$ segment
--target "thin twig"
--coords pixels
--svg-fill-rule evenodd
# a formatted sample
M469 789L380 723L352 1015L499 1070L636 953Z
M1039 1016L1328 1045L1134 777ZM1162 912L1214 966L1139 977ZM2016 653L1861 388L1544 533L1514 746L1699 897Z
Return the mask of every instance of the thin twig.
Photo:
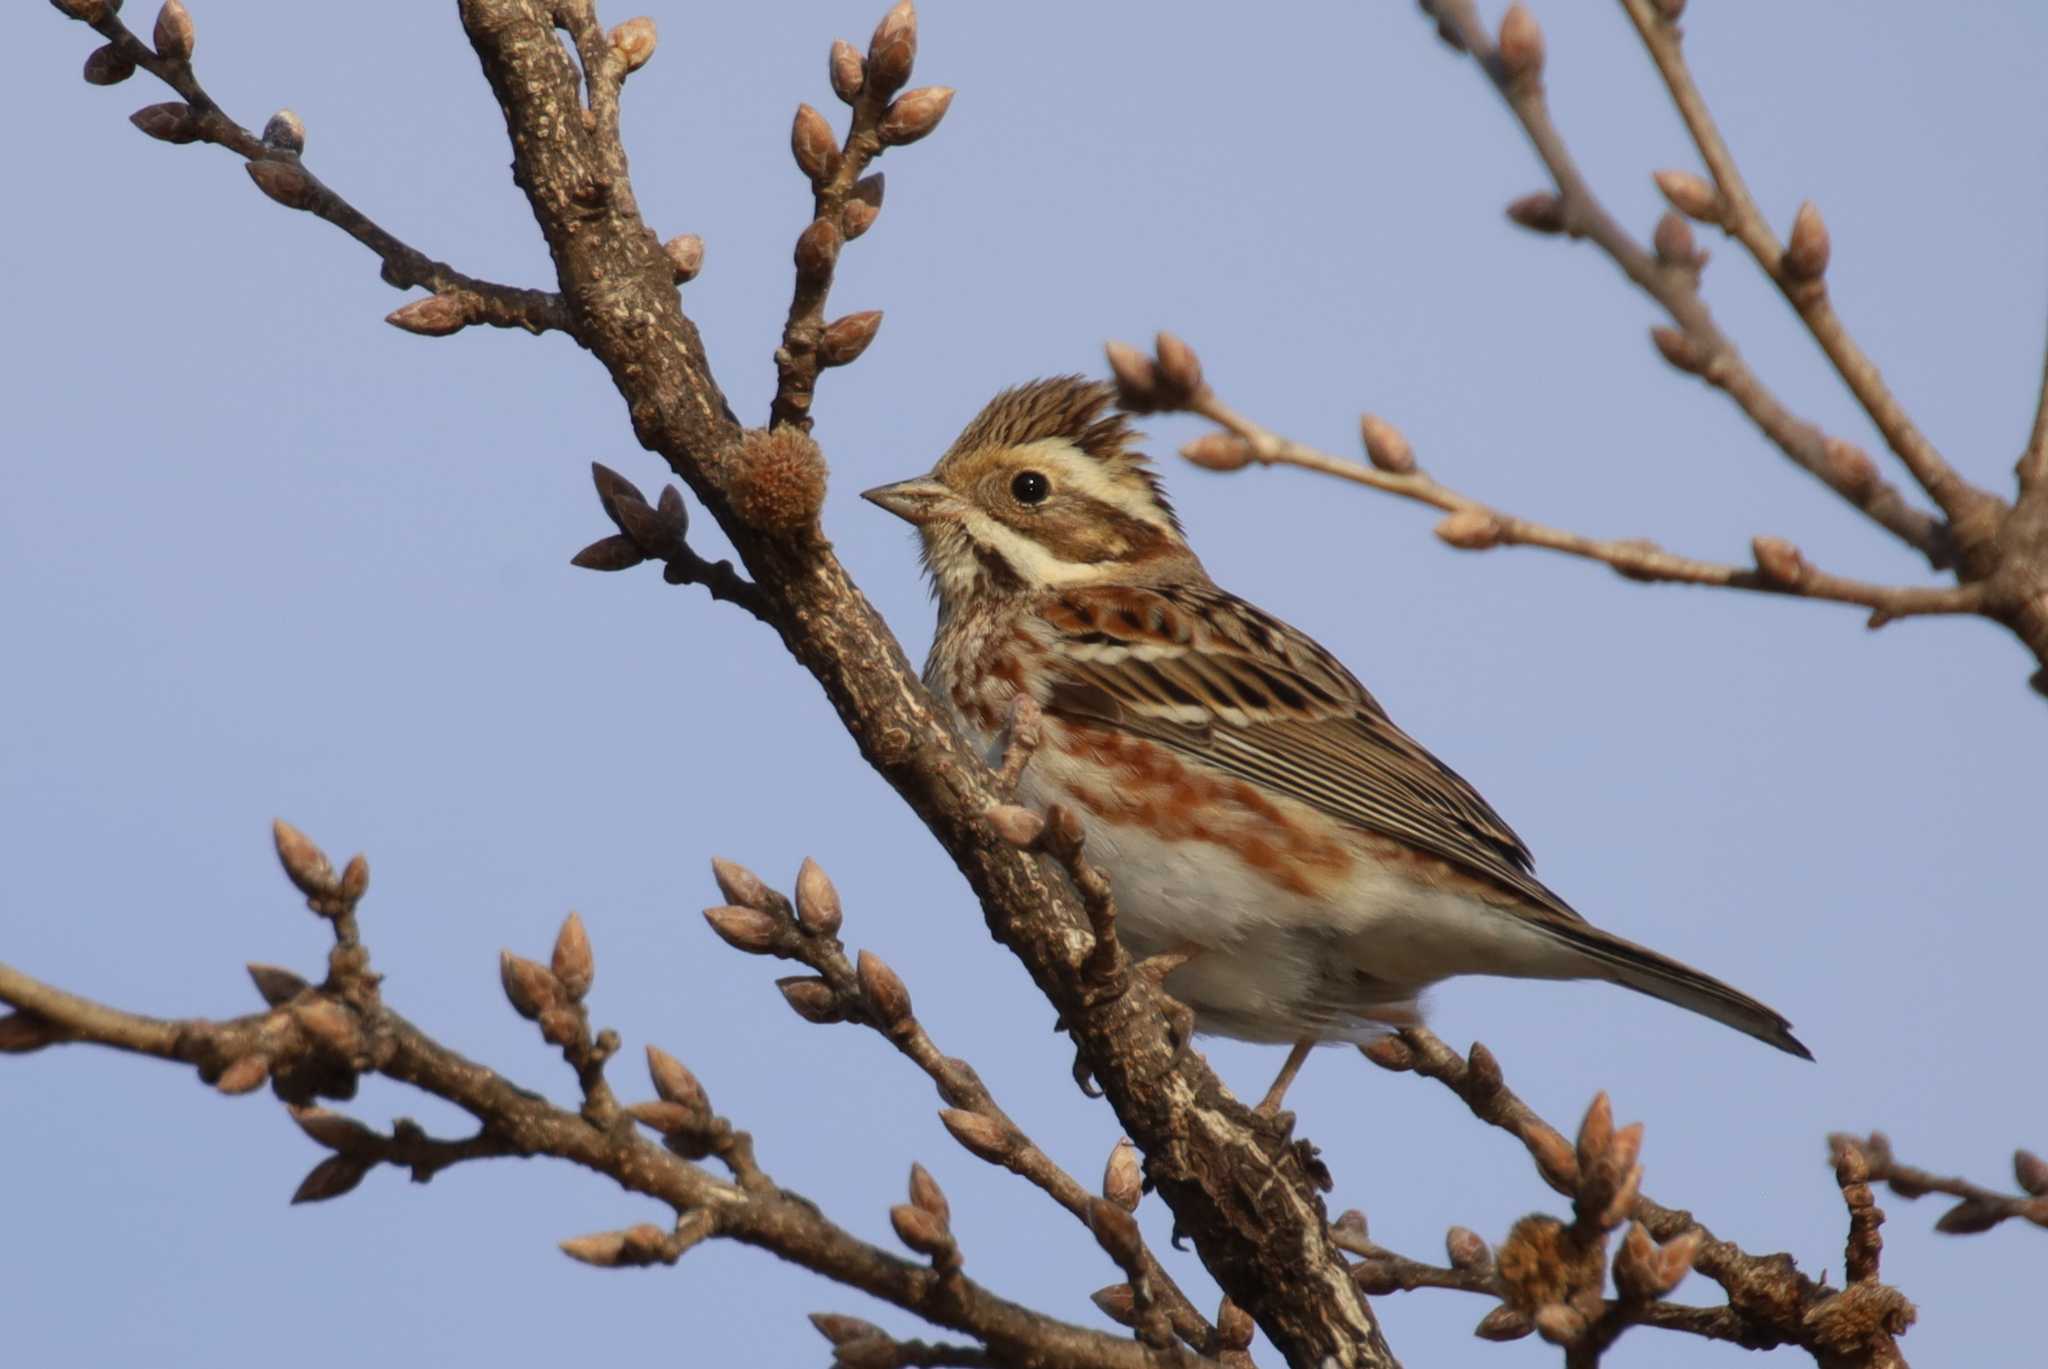
M855 967L837 933L837 897L819 869L807 862L798 889L811 879L814 902L829 899L836 913L831 919L801 918L789 899L744 869L721 861L717 867L723 891L738 904L766 917L768 922L734 929L752 934L738 939L714 918L714 925L734 948L798 962L816 972L830 996L829 1005L819 1004L815 1020L855 1022L870 1027L928 1076L951 1112L941 1115L950 1133L972 1153L1025 1179L1087 1226L1096 1197L1033 1141L998 1103L969 1062L941 1051L910 1007L907 992L901 993L901 1013L886 1006L878 1012L875 995L863 981L863 967L871 984L895 979L870 952L862 952L862 967ZM1214 1333L1213 1329L1142 1242L1138 1245L1144 1273L1175 1334L1199 1350Z
M1191 400L1190 410L1213 420L1249 444L1249 457L1262 463L1290 465L1330 475L1441 509L1460 518L1439 528L1448 542L1471 550L1503 544L1533 546L1600 562L1631 579L1717 587L1854 604L1871 610L1871 627L1909 616L1980 613L1985 602L1985 589L1979 584L1952 586L1887 586L1838 576L1813 568L1795 549L1775 539L1758 539L1758 565L1748 568L1676 555L1645 539L1599 539L1508 514L1446 486L1424 471L1390 472L1334 456L1282 437L1233 411L1206 388Z
M559 294L497 284L470 276L411 247L364 214L305 167L298 146L303 136L295 118L284 113L272 120L273 136L260 137L228 116L200 84L189 57L162 57L130 30L111 6L90 24L125 62L156 77L183 97L183 106L158 106L135 116L139 128L166 141L215 143L248 160L252 169L274 163L289 188L284 197L258 174L258 183L269 195L331 223L374 253L382 263L382 278L397 289L422 287L456 302L444 332L471 323L520 328L535 333L551 330L571 331L571 320Z
M1839 1169L1846 1163L1859 1166L1866 1182L1885 1182L1897 1196L1911 1201L1936 1191L1962 1200L1937 1220L1936 1229L1949 1234L1972 1234L1989 1230L2007 1219L2018 1219L2048 1229L2048 1164L2023 1149L2014 1156L2014 1169L2025 1191L2018 1195L1999 1192L1957 1176L1943 1176L1896 1161L1888 1138L1881 1131L1862 1138L1839 1133L1829 1137L1830 1151Z
M1822 273L1806 276L1787 268L1784 247L1755 203L1683 57L1679 24L1659 13L1652 0L1620 0L1659 71L1719 191L1724 210L1723 226L1744 245L1799 315L1858 402L1915 479L1956 524L1970 517L1993 497L1964 481L1913 423L1872 362L1835 313Z
M1665 262L1639 244L1606 210L1578 168L1552 118L1539 71L1511 77L1472 0L1425 0L1424 8L1479 64L1518 120L1557 187L1560 230L1592 241L1637 285L1661 304L1682 332L1692 354L1686 368L1726 393L1786 456L1941 568L1950 561L1949 536L1941 521L1909 504L1899 490L1867 470L1867 463L1831 459L1829 438L1818 426L1792 413L1754 372L1716 322L1699 291L1697 263Z

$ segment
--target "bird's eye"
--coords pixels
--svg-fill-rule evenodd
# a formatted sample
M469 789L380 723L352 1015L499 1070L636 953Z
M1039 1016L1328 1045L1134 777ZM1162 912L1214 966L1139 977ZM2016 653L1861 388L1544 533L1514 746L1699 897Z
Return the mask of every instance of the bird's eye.
M1019 472L1012 480L1010 490L1013 497L1019 503L1029 505L1040 503L1047 498L1050 492L1050 482L1043 473L1032 470Z

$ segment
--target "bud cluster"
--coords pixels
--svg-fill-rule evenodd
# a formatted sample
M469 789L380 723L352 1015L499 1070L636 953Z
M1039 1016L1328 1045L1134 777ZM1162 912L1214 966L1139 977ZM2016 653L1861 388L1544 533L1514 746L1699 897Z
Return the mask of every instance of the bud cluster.
M1166 412L1190 409L1207 391L1199 358L1186 343L1171 333L1157 333L1152 357L1127 344L1111 341L1104 349L1117 388L1119 407L1130 413Z

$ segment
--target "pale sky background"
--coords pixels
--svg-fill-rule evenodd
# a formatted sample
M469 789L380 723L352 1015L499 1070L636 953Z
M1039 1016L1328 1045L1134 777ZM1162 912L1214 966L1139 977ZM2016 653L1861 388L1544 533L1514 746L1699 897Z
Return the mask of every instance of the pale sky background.
M18 115L8 147L0 540L2 958L72 989L157 1014L248 1012L248 959L318 971L326 937L275 869L266 824L285 814L339 857L366 849L375 872L364 927L393 1004L446 1042L564 1100L573 1081L499 993L497 949L543 954L563 914L579 908L597 949L596 1015L629 1043L615 1080L633 1097L649 1039L687 1060L779 1178L881 1244L913 1158L948 1188L970 1271L1003 1294L1097 1325L1087 1293L1120 1277L1073 1219L945 1136L930 1083L865 1031L802 1024L770 987L782 967L727 951L701 922L716 853L783 883L813 854L844 893L848 938L898 967L941 1046L968 1058L1045 1149L1092 1184L1118 1130L1068 1079L1069 1049L938 848L857 757L811 681L751 619L649 572L600 577L566 563L603 525L587 462L659 484L600 368L561 337L398 335L373 259L328 226L265 202L230 155L146 141L125 115L168 94L146 77L108 92L76 80L91 35L39 5L16 16L0 65ZM1823 1154L1828 1130L1886 1128L1909 1160L2006 1186L2013 1146L2048 1147L2038 1063L2044 705L2011 638L1979 621L1909 622L1869 635L1853 610L1657 587L1533 552L1454 553L1431 538L1429 512L1292 471L1213 476L1167 460L1169 484L1215 576L1319 637L1523 832L1546 879L1594 920L1725 977L1791 1016L1817 1065L1613 987L1463 981L1432 1000L1444 1037L1490 1044L1525 1097L1568 1129L1597 1088L1647 1128L1648 1190L1743 1243L1840 1276L1845 1218ZM1294 435L1349 453L1362 408L1394 418L1441 477L1523 514L1728 559L1770 531L1837 572L1915 582L1915 559L1787 464L1719 397L1660 363L1644 333L1661 315L1589 248L1511 229L1500 206L1543 181L1504 107L1407 4L929 4L917 77L961 90L939 134L887 159L889 205L844 261L834 308L888 310L869 355L822 385L818 430L835 470L827 531L916 657L932 629L908 534L855 492L924 469L994 389L1047 372L1099 370L1102 339L1180 332L1233 404ZM70 1048L0 1063L0 1316L14 1363L67 1366L504 1363L622 1354L692 1364L823 1364L806 1311L843 1309L918 1335L914 1319L724 1242L645 1274L572 1266L554 1242L661 1213L566 1164L469 1164L420 1189L388 1169L333 1204L285 1206L318 1152L266 1094L226 1101L165 1065ZM1782 228L1806 196L1827 214L1840 309L1923 426L1963 471L2003 492L2033 409L2048 292L2040 4L1695 5L1689 52L1762 204ZM482 276L547 284L545 249L507 175L503 127L448 4L288 5L196 3L202 79L245 124L288 104L306 121L309 165L397 234ZM637 193L656 228L705 236L707 268L684 296L738 411L760 421L807 192L785 149L799 99L842 117L824 81L830 39L864 40L882 5L653 3L663 42L624 101ZM1437 1088L1333 1051L1315 1057L1290 1102L1381 1242L1433 1260L1454 1221L1496 1239L1526 1210L1560 1209L1519 1148ZM1648 172L1696 162L1617 6L1542 2L1558 119L1613 210L1646 235L1659 206ZM2035 1229L1938 1237L1939 1202L1887 1198L1885 1270L1923 1309L1906 1349L1921 1364L2022 1364L2045 1249ZM1802 414L1877 447L1808 338L1737 248L1713 237L1709 298L1759 369ZM1422 1291L1377 1304L1407 1364L1541 1365L1554 1349L1472 1341L1483 1300ZM1741 1351L1636 1331L1614 1364L1729 1365ZM451 1110L374 1081L351 1111L457 1130ZM1280 1053L1221 1042L1209 1058L1240 1093L1262 1088ZM1214 1291L1187 1255L1173 1266L1205 1305ZM1152 421L1162 456L1198 429ZM1164 1254L1167 1213L1153 1197L1141 1216Z

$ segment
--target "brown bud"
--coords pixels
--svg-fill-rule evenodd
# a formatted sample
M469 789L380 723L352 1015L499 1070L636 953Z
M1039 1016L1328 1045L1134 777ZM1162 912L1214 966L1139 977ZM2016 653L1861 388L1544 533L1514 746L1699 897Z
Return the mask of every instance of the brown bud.
M698 275L702 267L704 252L704 243L700 235L692 233L672 237L663 244L663 251L670 262L676 284L687 283Z
M1522 1138L1544 1180L1560 1193L1571 1194L1576 1190L1579 1180L1578 1166L1571 1147L1560 1134L1543 1122L1532 1118L1522 1127Z
M815 935L826 936L835 935L841 927L843 918L840 898L830 879L814 860L806 856L799 870L795 886L795 903L799 921L805 930Z
M913 1163L910 1172L908 1184L908 1195L912 1203L947 1225L950 1221L950 1206L942 1190L930 1174L921 1164Z
M441 337L454 334L470 324L469 296L465 292L455 291L414 300L387 314L385 321L390 325L416 335L431 337Z
M1414 1050L1396 1036L1388 1035L1376 1038L1360 1048L1362 1054L1370 1061L1381 1068L1396 1072L1411 1070L1415 1066L1416 1059Z
M1534 1329L1533 1323L1521 1312L1506 1304L1501 1304L1490 1311L1474 1328L1474 1335L1487 1341L1504 1342L1520 1339L1530 1334Z
M180 0L166 0L159 12L154 25L153 44L159 57L170 62L187 62L194 51L196 32L191 16Z
M338 880L337 893L340 899L350 905L358 903L367 891L370 873L365 854L359 853L353 855L344 867Z
M292 883L308 897L332 895L337 882L332 866L323 852L300 831L281 819L273 822L273 839L281 864Z
M1640 1164L1633 1164L1626 1167L1607 1202L1598 1216L1598 1223L1603 1230L1610 1230L1632 1216L1644 1175L1644 1167Z
M626 1111L636 1121L665 1136L695 1130L704 1119L701 1112L686 1105L664 1099L633 1104Z
M2008 1214L2004 1208L1992 1202L1977 1198L1967 1198L1946 1211L1936 1222L1935 1230L1947 1234L1977 1234L1995 1228Z
M1368 460L1376 468L1392 474L1411 474L1417 466L1410 443L1395 425L1375 415L1367 414L1360 417L1361 437Z
M654 19L641 15L625 21L613 28L608 36L611 47L622 64L623 72L629 74L640 69L654 54L657 43L657 35Z
M113 44L106 44L93 50L88 56L83 67L83 78L87 83L100 86L110 86L126 80L135 72L134 63Z
M190 143L199 137L199 120L189 106L181 102L173 101L146 106L130 116L131 123L150 137L176 144Z
M570 1238L559 1243L559 1248L572 1259L598 1267L613 1267L619 1264L625 1248L626 1238L623 1232L613 1231Z
M1332 1225L1334 1231L1344 1236L1355 1238L1355 1244L1370 1241L1369 1225L1367 1217L1361 1210L1354 1208L1343 1211Z
M1142 1172L1137 1150L1127 1136L1119 1139L1108 1157L1102 1182L1102 1196L1127 1212L1135 1212L1141 1200L1143 1188Z
M1164 387L1174 398L1183 402L1202 392L1205 387L1200 361L1193 349L1175 335L1162 331L1156 335L1157 372Z
M310 1139L331 1150L342 1151L354 1149L376 1139L376 1133L353 1118L318 1107L294 1107L288 1109L294 1121Z
M594 976L594 957L587 933L578 913L572 911L567 916L559 931L551 956L551 970L569 999L580 1001L590 989Z
M939 1112L940 1121L958 1142L978 1158L996 1164L1004 1164L1016 1149L1015 1133L1004 1123L981 1114L963 1109L949 1108Z
M216 1089L224 1095L238 1095L250 1092L260 1087L270 1075L270 1062L267 1056L259 1054L241 1056L229 1065L214 1082Z
M256 186L268 197L286 208L307 209L314 199L314 182L310 174L294 162L264 158L246 163L245 168Z
M1788 243L1781 259L1781 265L1786 276L1796 282L1817 280L1825 273L1832 252L1829 233L1815 205L1809 201L1802 204L1796 215Z
M874 339L884 315L878 310L869 310L846 315L834 321L824 329L818 347L819 362L826 367L844 366L856 360Z
M898 1237L906 1246L920 1254L936 1259L953 1252L954 1242L944 1220L913 1204L906 1203L893 1206L890 1210L891 1223Z
M913 67L917 48L917 31L915 11L911 0L899 0L880 21L871 39L866 62L866 84L875 96L886 99L907 83Z
M955 93L952 87L933 86L920 88L903 94L890 105L877 127L877 133L885 147L906 145L920 140L934 131L947 112Z
M729 481L727 495L734 513L749 526L767 532L804 537L815 531L825 496L827 474L823 454L817 443L803 429L787 424L770 429L751 429L743 439L739 459Z
M879 1024L885 1028L894 1029L905 1025L911 1017L912 1005L907 989L895 971L871 951L862 950L857 958L857 975L865 1002Z
M1826 473L1830 483L1852 497L1860 498L1872 493L1881 478L1876 464L1862 448L1845 440L1831 436L1824 439L1823 452Z
M1136 1320L1136 1301L1134 1291L1129 1283L1119 1283L1102 1288L1089 1296L1091 1300L1103 1314L1121 1325L1131 1326Z
M1475 1232L1461 1226L1453 1225L1446 1232L1446 1252L1450 1263L1454 1268L1473 1273L1483 1273L1492 1267L1493 1259L1491 1249L1487 1242Z
M703 914L712 928L728 945L750 954L765 954L774 951L780 937L782 923L772 915L749 908L728 905L706 909Z
M1250 1314L1226 1295L1219 1307L1215 1321L1216 1345L1219 1350L1243 1352L1249 1348L1255 1329L1255 1324Z
M1724 220L1725 211L1720 196L1712 184L1704 178L1693 173L1679 170L1668 169L1655 172L1653 178L1658 188L1675 210L1697 221L1718 225Z
M2048 1195L2048 1163L2037 1155L2025 1149L2019 1149L2014 1152L2013 1169L2018 1186L2029 1195L2038 1196Z
M1677 369L1694 374L1704 374L1706 362L1699 349L1685 333L1673 327L1660 326L1650 329L1653 342L1668 363Z
M758 876L748 868L735 862L713 857L712 866L715 881L729 903L751 909L764 911L773 908L778 900Z
M1135 413L1151 412L1159 407L1160 376L1153 360L1137 349L1121 342L1112 341L1105 345L1105 354L1119 391L1119 405L1127 411Z
M347 1009L330 999L316 997L295 1005L291 1010L293 1019L310 1039L329 1053L347 1059L354 1059L363 1045L355 1016Z
M292 110L284 109L273 114L267 122L262 134L262 139L266 146L296 155L302 153L305 145L305 129L302 121Z
M808 278L819 278L829 274L836 262L844 239L837 225L827 219L816 219L799 235L793 256L798 273Z
M792 152L800 170L813 182L822 181L830 175L839 154L837 140L828 122L822 114L806 102L797 108L791 132Z
M1501 541L1503 529L1498 518L1488 510L1477 508L1462 508L1448 515L1437 524L1434 531L1441 540L1456 548L1470 550L1482 550L1497 546Z
M1021 848L1028 848L1038 841L1044 830L1045 821L1042 815L1016 804L994 804L984 813L985 818L1004 841Z
M845 239L850 241L864 234L875 222L882 205L886 181L883 174L878 172L863 177L854 184L842 212L842 229Z
M508 950L501 950L500 961L501 983L508 1000L519 1015L529 1020L537 1020L543 1012L558 1005L561 1000L561 987L550 970L534 961L516 955Z
M314 1167L301 1182L290 1200L294 1205L328 1200L346 1194L359 1184L374 1162L338 1154L329 1156Z
M832 990L823 979L810 976L793 976L777 980L777 987L791 1008L807 1021L819 1024L830 1024L844 1019Z
M1238 470L1255 460L1255 450L1249 441L1233 433L1214 432L1195 439L1183 445L1179 453L1192 464L1214 471L1227 472Z
M1567 225L1563 202L1559 196L1550 192L1535 192L1515 199L1506 206L1505 213L1515 224L1539 233L1554 234L1563 232Z
M89 24L96 24L119 9L118 3L109 5L109 0L52 0L53 5L68 17Z
M1686 6L1686 0L1653 0L1653 4L1661 17L1668 23L1676 23L1681 17Z
M1483 1043L1474 1042L1467 1054L1468 1079L1472 1087L1478 1090L1482 1095L1489 1096L1500 1091L1504 1084L1503 1073L1495 1056Z
M1507 10L1501 22L1498 41L1498 55L1502 70L1511 82L1540 73L1545 57L1544 37L1537 21L1524 4L1517 0Z
M1786 540L1770 536L1759 536L1752 539L1752 549L1758 571L1769 581L1787 588L1797 587L1806 577L1808 568L1798 548Z
M865 80L865 63L857 49L844 40L835 40L831 48L828 66L831 87L840 100L850 105L858 98Z
M1587 1321L1582 1313L1565 1304L1554 1302L1537 1307L1533 1317L1535 1328L1544 1339L1554 1344L1565 1346L1576 1344L1584 1335L1587 1329Z
M1598 1166L1606 1156L1614 1131L1610 1099L1603 1090L1595 1094L1583 1118L1576 1145L1576 1158L1582 1172L1589 1171Z
M1116 1203L1105 1199L1091 1199L1087 1211L1088 1225L1103 1249L1118 1265L1128 1271L1138 1267L1142 1259L1142 1238L1137 1224L1131 1213Z
M1659 1280L1661 1287L1660 1295L1674 1290L1691 1270L1703 1237L1701 1230L1694 1226L1664 1244L1659 1253Z
M259 963L249 963L246 968L259 994L268 1005L275 1007L286 1003L310 987L306 980L288 969Z
M1696 266L1700 258L1695 238L1690 226L1684 217L1675 211L1667 210L1660 218L1653 233L1652 244L1660 260L1669 265Z
M833 1313L813 1313L808 1317L814 1327L832 1344L838 1345L854 1341L883 1337L887 1334L872 1323L853 1316Z
M701 1113L708 1110L708 1100L703 1087L691 1071L678 1060L651 1043L645 1050L651 1080L662 1099Z

